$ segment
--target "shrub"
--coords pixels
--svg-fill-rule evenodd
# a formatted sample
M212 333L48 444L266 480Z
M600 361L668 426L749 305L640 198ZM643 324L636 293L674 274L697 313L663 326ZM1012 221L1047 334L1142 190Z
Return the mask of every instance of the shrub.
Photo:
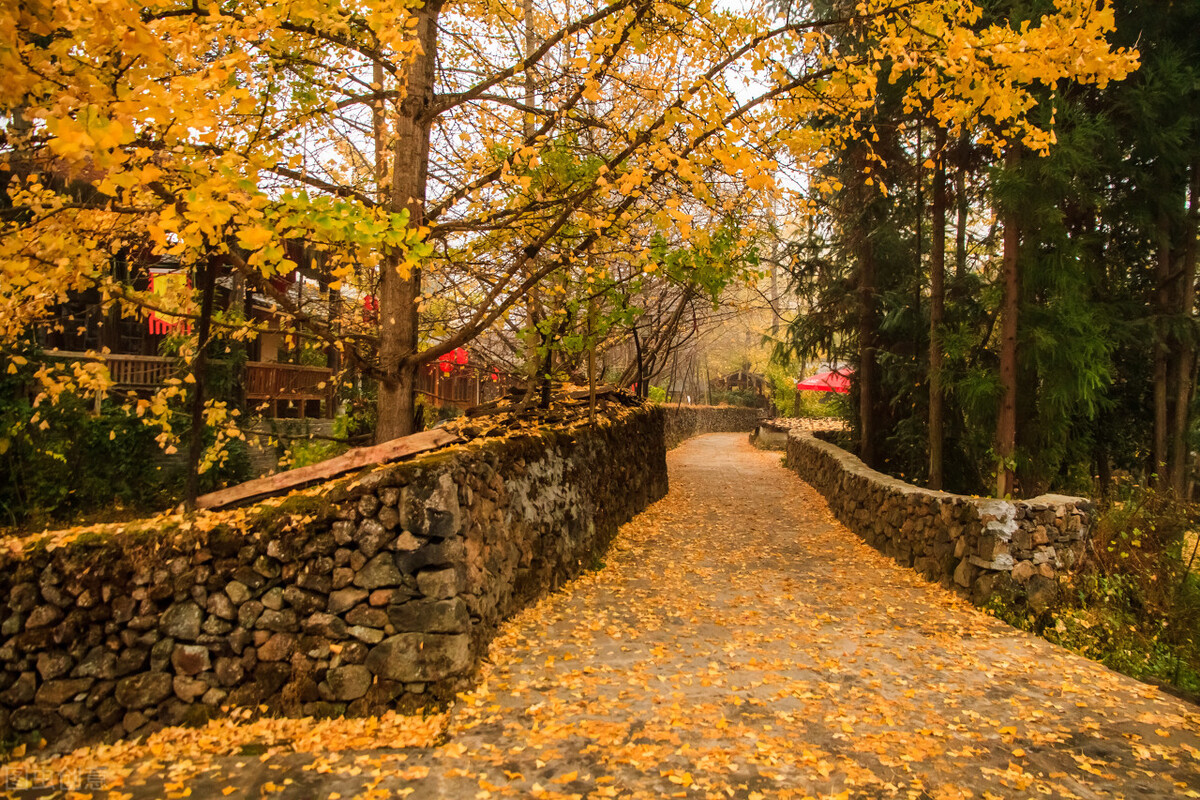
M1164 683L1190 694L1200 693L1200 582L1191 567L1200 566L1193 527L1200 518L1200 508L1136 486L1125 490L1123 498L1102 509L1093 527L1085 562L1062 591L1057 606L1037 617L1001 610L1000 617L1134 678Z

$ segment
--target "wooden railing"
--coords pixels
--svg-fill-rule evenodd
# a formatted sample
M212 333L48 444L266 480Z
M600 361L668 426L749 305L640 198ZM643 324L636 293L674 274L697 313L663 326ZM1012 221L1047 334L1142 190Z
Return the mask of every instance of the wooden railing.
M437 406L450 406L464 409L498 398L507 388L506 376L501 375L499 380L492 380L492 370L482 370L473 367L457 366L449 373L443 373L435 363L424 368L418 376L417 391L429 397Z
M292 409L306 416L309 403L321 402L321 416L333 416L335 396L331 370L327 368L268 362L247 362L244 376L245 398L253 404L268 406L267 413L277 417L282 410L279 403L294 405ZM498 398L509 387L509 376L502 374L493 381L493 371L469 366L457 366L449 373L445 373L435 364L426 366L419 372L417 391L429 397L436 405L457 407L463 409ZM160 357L116 354L91 355L81 352L50 350L45 355L56 360L73 361L85 360L102 361L108 368L115 389L155 389L171 378L183 376L182 368L178 360Z
M47 350L45 356L52 359L62 361L100 361L107 366L112 383L117 388L137 389L156 388L172 377L178 377L180 366L177 360L160 357L117 354L90 354L82 352L55 350Z
M248 401L269 401L274 409L278 401L299 402L302 415L304 404L311 401L320 401L327 404L326 415L331 416L334 397L332 370L327 368L267 362L248 362L245 369L245 394Z
M327 368L268 362L248 362L245 366L244 381L246 399L256 404L267 403L272 417L280 413L280 402L297 404L296 410L303 416L309 403L318 402L323 403L322 415L333 416L334 390L331 370ZM117 354L91 354L80 352L52 350L45 352L46 357L63 361L100 361L107 366L114 389L156 389L171 378L182 376L182 369L178 360L160 357ZM227 362L209 362L214 364Z

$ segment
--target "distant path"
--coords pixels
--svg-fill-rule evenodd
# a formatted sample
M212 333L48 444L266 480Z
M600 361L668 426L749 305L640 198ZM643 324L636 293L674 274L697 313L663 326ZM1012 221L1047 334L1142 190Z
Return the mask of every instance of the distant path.
M780 465L780 454L752 449L743 434L715 434L692 439L670 454L671 493L623 529L603 569L585 576L508 624L492 648L487 683L458 704L439 748L345 752L320 759L300 755L221 759L221 774L190 782L194 797L217 796L219 787L236 786L236 796L256 796L266 780L281 790L271 797L388 796L475 798L510 796L567 797L790 797L842 795L850 797L1175 797L1200 789L1200 722L1196 709L1031 636L1015 631L880 555L832 519L821 496Z

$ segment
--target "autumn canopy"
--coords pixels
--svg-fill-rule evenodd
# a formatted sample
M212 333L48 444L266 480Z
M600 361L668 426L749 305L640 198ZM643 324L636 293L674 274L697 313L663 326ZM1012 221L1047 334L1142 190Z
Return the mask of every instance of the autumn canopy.
M262 332L238 307L213 307L213 282L268 298L290 334L336 355L339 366L378 383L378 440L412 430L414 379L420 367L502 326L523 330L533 374L545 371L554 350L578 352L604 335L622 333L653 298L683 286L687 297L716 297L729 284L755 272L755 235L777 214L803 220L844 187L821 171L837 148L859 141L866 186L886 163L872 119L884 86L901 86L900 101L951 133L968 128L997 153L1019 146L1036 153L1054 145L1053 114L1031 113L1062 80L1103 84L1135 68L1136 55L1109 47L1112 8L1092 0L1056 0L1038 20L1010 24L966 0L830 2L734 7L723 3L616 0L611 3L295 1L165 2L8 2L0 23L0 110L6 120L0 163L8 178L0 246L0 335L17 369L21 345L72 296L88 291L125 316L167 315L195 323L178 328L187 375L136 401L167 447L185 425L179 401L203 403L190 419L217 432L204 464L218 460L222 440L241 435L236 409L204 392L201 340L244 341ZM110 377L97 361L41 366L41 404L69 390L102 391ZM279 281L300 265L316 283L323 303L335 294L376 303L379 312L346 324ZM166 262L195 276L174 291L156 293L136 278L145 267Z

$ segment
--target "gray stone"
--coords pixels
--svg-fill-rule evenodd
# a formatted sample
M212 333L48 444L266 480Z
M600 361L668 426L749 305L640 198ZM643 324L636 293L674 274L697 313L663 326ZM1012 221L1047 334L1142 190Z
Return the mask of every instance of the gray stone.
M299 629L298 617L295 611L291 609L286 609L281 611L266 609L255 623L255 628L281 632L293 632Z
M182 701L186 703L192 703L198 698L204 695L210 688L208 684L201 680L183 675L178 675L173 679L172 686L174 694Z
M410 552L418 550L422 545L422 541L408 531L402 531L393 544L394 549L401 552Z
M30 613L24 626L28 629L50 626L62 619L63 613L58 607L51 605L37 606Z
M352 626L363 626L383 629L388 623L388 614L381 608L375 608L368 606L358 606L345 615L345 621Z
M1032 560L1035 565L1054 563L1057 559L1056 552L1054 547L1046 547L1040 549L1033 553Z
M352 626L347 628L347 634L359 640L368 644L376 644L382 641L384 637L383 631L378 629L361 626Z
M279 577L281 573L281 568L278 561L263 554L254 560L253 571L267 580L272 580Z
M67 674L74 665L73 659L67 653L55 651L44 651L37 656L36 666L38 673L43 681L53 680Z
M225 701L228 696L228 692L214 687L207 690L201 698L200 702L206 705L215 707L219 706Z
M130 711L123 716L122 725L127 735L135 732L150 721L147 716L139 711Z
M257 656L260 661L277 662L289 660L296 649L296 637L288 633L274 633L269 639L257 648Z
M402 577L390 553L380 553L363 566L354 577L353 581L355 585L368 590L382 587L397 586L401 583Z
M427 525L425 531L432 538L446 538L458 532L461 527L461 510L458 497L458 486L449 474L444 473L439 476L436 488L425 502Z
M350 665L327 670L326 681L329 687L329 700L345 702L357 699L365 695L373 683L373 677L371 672L367 667L360 665Z
M1025 583L1036 571L1034 565L1029 561L1021 561L1015 565L1012 571L1012 578L1019 583Z
M470 636L414 633L404 633L387 638L370 650L366 660L366 667L375 675L382 678L404 682L433 682L462 674L472 666Z
M956 584L964 588L970 587L973 574L973 569L969 559L964 558L958 565L954 572L954 580Z
M249 600L251 596L249 588L244 584L239 581L235 580L228 583L225 588L225 592L228 596L235 606L239 606Z
M63 705L77 696L86 693L95 681L91 678L75 678L71 679L50 680L44 683L38 688L35 698L36 704L42 707L51 708Z
M303 629L306 634L320 636L335 640L344 638L347 634L347 626L341 618L331 614L318 612L309 616L304 622Z
M74 671L77 676L90 677L106 680L116 678L118 671L118 659L116 653L108 650L101 646L97 646L90 649Z
M255 600L250 600L240 606L238 613L238 624L243 628L252 629L264 610L263 604Z
M170 606L161 616L158 627L163 634L173 638L194 641L199 637L204 614L201 608L195 602L187 601Z
M390 606L387 613L390 621L398 632L465 633L469 628L470 620L465 602L460 597L447 600L415 600L399 605Z
M32 583L20 583L13 586L7 603L9 608L17 612L27 612L33 609L37 604L39 597L39 593L37 587Z
M148 650L137 647L131 647L121 651L117 656L116 667L116 676L123 676L142 669L145 665L149 656Z
M357 530L356 538L359 550L369 558L374 557L389 542L391 535L379 521L368 517L360 523Z
M1058 595L1058 587L1057 582L1038 573L1030 577L1026 585L1027 601L1030 608L1036 613L1040 613L1048 609L1055 601Z
M347 521L339 521L334 523L331 528L335 538L335 542L339 545L347 545L354 540L355 525L351 522Z
M972 556L970 560L972 564L981 568L997 571L1009 571L1015 566L1015 560L1011 554L1007 553L1001 553L996 555L991 560L986 560L977 556Z
M290 606L295 609L298 614L305 616L323 608L327 602L325 598L313 593L307 592L296 586L288 586L283 591L283 599Z
M273 587L263 594L260 601L265 608L271 610L278 611L282 609L284 605L284 593L282 587Z
M241 660L227 657L222 657L217 659L215 666L215 674L222 685L227 686L233 686L241 683L245 675L245 670Z
M172 652L171 662L176 674L195 675L208 670L210 666L210 655L208 649L204 646L179 644L175 646Z
M383 528L388 531L394 530L399 524L399 514L395 508L386 506L380 509L376 517Z
M125 678L117 682L115 693L116 700L126 709L138 710L155 706L173 693L172 676L162 672L147 672Z
M207 600L206 607L207 612L220 618L226 620L233 620L236 616L237 610L228 595L222 592L215 592L210 594Z
M374 494L365 494L359 500L357 504L357 511L364 517L372 517L380 507L380 501Z
M175 643L174 639L167 637L158 641L151 647L150 654L150 665L151 671L163 671L169 663Z
M418 587L424 596L433 599L448 599L458 594L461 590L461 578L457 568L449 567L449 568L425 570L417 574Z
M429 544L412 553L398 553L396 557L397 566L403 572L412 574L428 567L439 567L466 563L466 552L463 540L458 537Z

